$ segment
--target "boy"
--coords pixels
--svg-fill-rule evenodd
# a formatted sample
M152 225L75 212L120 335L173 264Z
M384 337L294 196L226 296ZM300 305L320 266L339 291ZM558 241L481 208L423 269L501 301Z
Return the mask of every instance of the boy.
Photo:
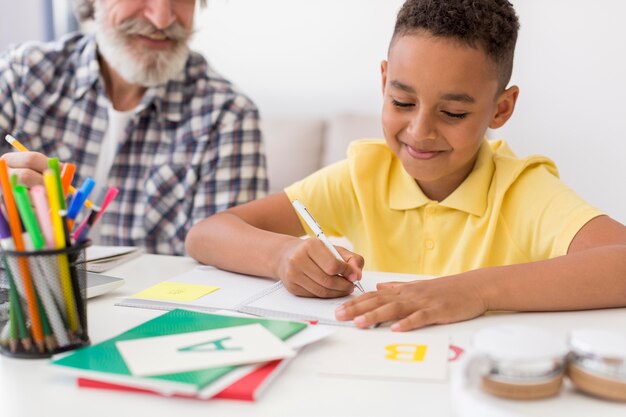
M188 253L199 261L223 268L282 280L288 290L300 296L337 297L352 293L352 282L359 279L366 258L368 269L443 276L435 280L379 284L376 290L348 301L336 310L338 320L352 320L362 328L393 319L392 330L404 331L432 324L468 320L491 310L550 311L626 306L626 228L587 204L558 180L556 168L550 160L538 156L518 160L502 141L488 142L483 138L487 128L498 129L511 117L520 90L515 86L508 87L519 23L511 4L504 0L463 1L407 0L400 10L387 57L381 66L384 103L381 118L386 141L362 141L350 145L347 160L323 169L279 193L213 216L194 226L185 240ZM345 262L337 261L319 239L298 239L306 230L290 203L294 198L303 202L328 234L349 237L356 253L337 247Z

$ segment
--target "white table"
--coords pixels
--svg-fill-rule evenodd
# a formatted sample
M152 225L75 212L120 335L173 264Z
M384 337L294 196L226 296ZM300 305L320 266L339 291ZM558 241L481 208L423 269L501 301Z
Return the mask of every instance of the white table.
M0 357L0 416L15 417L57 416L62 417L114 417L130 415L155 417L164 416L276 416L453 416L449 383L409 382L345 379L317 375L310 365L334 353L321 342L305 349L273 383L259 400L254 403L221 400L201 401L166 398L146 395L78 388L72 378L51 368L46 360L28 360ZM198 265L189 258L149 255L145 255L106 273L125 278L127 283L115 292L90 300L88 306L89 333L93 343L99 342L163 313L159 311L113 306L118 297L133 294L149 286L191 269ZM582 312L505 314L494 314L458 324L436 326L419 331L431 334L447 334L453 343L467 348L472 334L483 327L506 323L530 324L539 326L563 337L574 327L593 327L626 330L626 308ZM626 405L593 399L577 392L567 385L558 397L543 401L523 402L493 400L496 405L520 416L626 416ZM385 328L368 331L386 332Z

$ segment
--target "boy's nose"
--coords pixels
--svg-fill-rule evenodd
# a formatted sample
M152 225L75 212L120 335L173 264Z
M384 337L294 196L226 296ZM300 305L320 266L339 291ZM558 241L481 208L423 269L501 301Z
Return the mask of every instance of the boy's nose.
M415 115L411 120L407 129L408 133L415 139L420 141L423 140L433 140L437 137L436 130L434 121L432 116L423 111L422 111Z
M172 7L171 0L148 0L145 7L144 16L158 29L164 29L170 26L177 19L173 12Z

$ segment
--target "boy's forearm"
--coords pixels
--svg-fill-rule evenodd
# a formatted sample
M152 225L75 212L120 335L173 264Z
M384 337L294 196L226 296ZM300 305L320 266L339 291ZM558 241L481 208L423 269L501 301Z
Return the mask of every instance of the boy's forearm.
M286 235L265 231L251 226L238 217L228 213L219 213L195 225L189 233L186 239L186 247L188 254L199 262L236 272L272 278L277 279L276 269L282 247L290 241L298 238Z
M489 310L536 311L574 310L626 306L626 245L615 245L594 248L539 262L482 269L469 272L471 279L475 279Z

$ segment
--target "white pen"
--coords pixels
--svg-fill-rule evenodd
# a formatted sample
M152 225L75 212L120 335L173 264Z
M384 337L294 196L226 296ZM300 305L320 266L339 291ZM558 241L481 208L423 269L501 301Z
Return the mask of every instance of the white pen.
M321 228L317 222L302 203L297 199L292 201L292 204L296 210L304 220L309 227L313 232L317 238L321 240L324 244L338 260L345 262L345 261L336 249L331 243L323 232ZM354 286L364 293L365 292L359 281L353 281Z

